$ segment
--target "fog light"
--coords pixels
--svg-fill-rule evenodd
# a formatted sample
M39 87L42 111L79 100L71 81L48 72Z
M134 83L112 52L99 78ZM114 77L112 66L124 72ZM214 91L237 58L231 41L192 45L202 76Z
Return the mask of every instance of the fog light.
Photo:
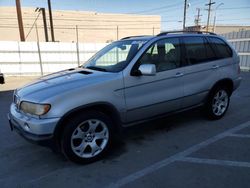
M29 125L27 124L29 123L24 123L24 126L23 126L26 131L29 131L30 129Z

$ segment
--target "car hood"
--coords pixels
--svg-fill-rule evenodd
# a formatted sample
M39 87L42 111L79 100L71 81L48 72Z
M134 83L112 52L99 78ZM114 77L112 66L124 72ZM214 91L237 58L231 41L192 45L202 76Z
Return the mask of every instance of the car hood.
M75 88L86 87L94 83L99 83L108 79L111 79L114 75L116 73L112 73L96 71L88 69L81 68L77 68L75 69L70 69L54 73L40 78L16 90L17 95L24 100L34 101L35 102L39 102L38 99L41 100L48 98L55 95L75 89Z

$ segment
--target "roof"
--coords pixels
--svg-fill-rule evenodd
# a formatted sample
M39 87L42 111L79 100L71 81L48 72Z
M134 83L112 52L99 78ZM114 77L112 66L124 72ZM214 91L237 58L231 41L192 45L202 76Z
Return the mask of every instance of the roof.
M149 40L156 37L164 36L168 35L169 36L174 36L172 35L176 36L176 34L181 35L179 34L186 36L193 35L191 36L209 35L216 36L216 34L211 32L195 31L170 31L168 32L162 32L155 36L148 35L134 36L130 36L120 39L123 40Z
M139 36L131 36L125 37L119 40L146 40L146 41L151 39L155 37L156 36L149 36L151 35L145 36L146 35L143 35Z

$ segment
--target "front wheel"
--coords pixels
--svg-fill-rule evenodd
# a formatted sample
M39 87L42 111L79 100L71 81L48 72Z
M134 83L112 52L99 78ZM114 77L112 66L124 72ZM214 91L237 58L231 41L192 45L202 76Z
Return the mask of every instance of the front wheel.
M94 112L86 112L77 116L75 116L72 120L67 123L63 132L61 143L63 154L70 160L74 162L81 163L88 163L93 162L101 158L108 150L111 144L112 139L113 135L113 126L112 122L109 117L102 113L92 111Z
M207 114L210 119L218 119L222 118L225 114L229 106L230 98L229 92L228 92L227 88L219 87L215 89L214 89L209 96L206 106L206 108Z

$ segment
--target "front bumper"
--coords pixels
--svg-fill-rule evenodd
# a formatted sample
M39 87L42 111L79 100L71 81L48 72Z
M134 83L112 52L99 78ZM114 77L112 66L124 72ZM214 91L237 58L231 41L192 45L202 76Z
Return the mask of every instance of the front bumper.
M14 130L27 140L41 145L49 145L53 139L53 135L54 129L56 125L59 120L59 118L44 119L38 119L24 115L16 110L16 108L14 104L12 104L10 109L10 113L8 115L9 123L12 130Z

